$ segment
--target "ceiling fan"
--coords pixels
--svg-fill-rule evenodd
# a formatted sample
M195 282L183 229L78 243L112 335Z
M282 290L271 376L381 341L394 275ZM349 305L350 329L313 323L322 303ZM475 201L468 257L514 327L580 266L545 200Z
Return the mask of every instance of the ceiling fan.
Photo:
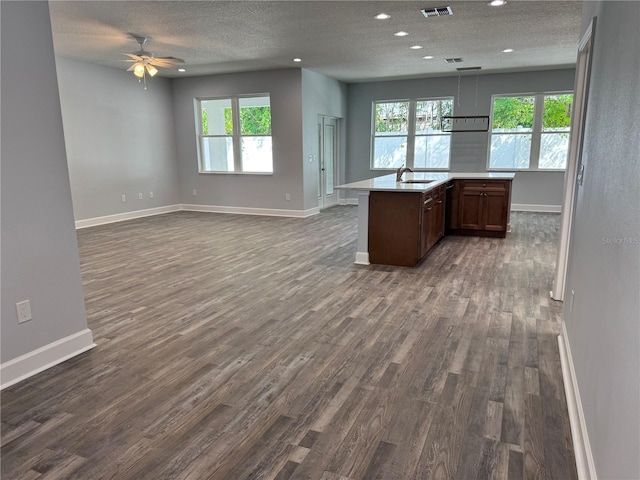
M146 91L146 75L153 77L159 72L156 67L163 68L179 68L179 64L184 64L184 60L172 56L164 57L156 57L150 52L144 50L144 46L151 38L129 33L129 37L135 40L140 45L140 50L132 53L123 53L131 58L124 60L133 64L126 71L133 71L134 75L138 77L139 81L144 83L144 88Z

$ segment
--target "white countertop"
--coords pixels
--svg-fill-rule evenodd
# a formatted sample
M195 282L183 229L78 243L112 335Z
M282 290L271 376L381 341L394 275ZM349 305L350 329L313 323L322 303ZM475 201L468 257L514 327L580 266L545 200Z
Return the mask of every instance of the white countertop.
M403 176L403 180L432 180L432 182L426 183L410 183L396 182L396 175L395 173L356 182L335 186L335 189L371 191L425 192L428 191L451 180L460 179L475 179L482 180L489 179L512 180L516 174L512 172L458 173L452 172L406 172Z

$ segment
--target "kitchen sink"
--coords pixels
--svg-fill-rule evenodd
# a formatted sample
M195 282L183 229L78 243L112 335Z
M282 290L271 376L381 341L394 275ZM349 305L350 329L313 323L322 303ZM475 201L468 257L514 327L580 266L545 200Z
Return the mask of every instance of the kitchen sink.
M434 182L435 180L414 179L413 179L408 179L410 180L405 180L400 183L419 184L417 183L423 184L421 183L425 184Z

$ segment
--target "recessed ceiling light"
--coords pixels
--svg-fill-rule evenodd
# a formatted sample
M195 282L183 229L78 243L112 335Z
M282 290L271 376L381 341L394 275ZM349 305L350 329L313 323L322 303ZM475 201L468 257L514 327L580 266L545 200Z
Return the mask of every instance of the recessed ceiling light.
M403 37L409 35L409 33L404 31L399 31L395 33L394 32L394 36Z
M424 48L420 45L414 45L409 48L415 50L416 50Z
M379 20L383 20L388 19L391 17L389 14L383 13L378 13L374 18Z
M178 68L178 72L186 72L186 69L184 68Z
M292 61L296 62L300 62L303 60L300 58L293 58Z
M488 3L488 5L493 6L502 6L506 4L507 3L506 0L492 0L492 1Z
M514 51L514 49L508 48L501 51L504 53L510 53Z
M425 55L427 56L423 56L422 58L428 60L435 58L431 55Z

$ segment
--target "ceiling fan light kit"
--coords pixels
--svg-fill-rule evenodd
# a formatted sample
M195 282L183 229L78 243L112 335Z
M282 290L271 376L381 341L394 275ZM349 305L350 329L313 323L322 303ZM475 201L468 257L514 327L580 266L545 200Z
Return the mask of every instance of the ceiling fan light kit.
M153 78L158 72L158 68L177 69L179 64L184 64L184 60L174 57L156 57L150 52L144 50L144 45L149 41L148 37L141 36L134 34L128 34L131 38L138 42L141 50L131 53L124 53L130 58L126 61L134 63L126 70L133 72L136 77L138 77L138 81L144 84L144 89L147 90L146 80L147 74Z

